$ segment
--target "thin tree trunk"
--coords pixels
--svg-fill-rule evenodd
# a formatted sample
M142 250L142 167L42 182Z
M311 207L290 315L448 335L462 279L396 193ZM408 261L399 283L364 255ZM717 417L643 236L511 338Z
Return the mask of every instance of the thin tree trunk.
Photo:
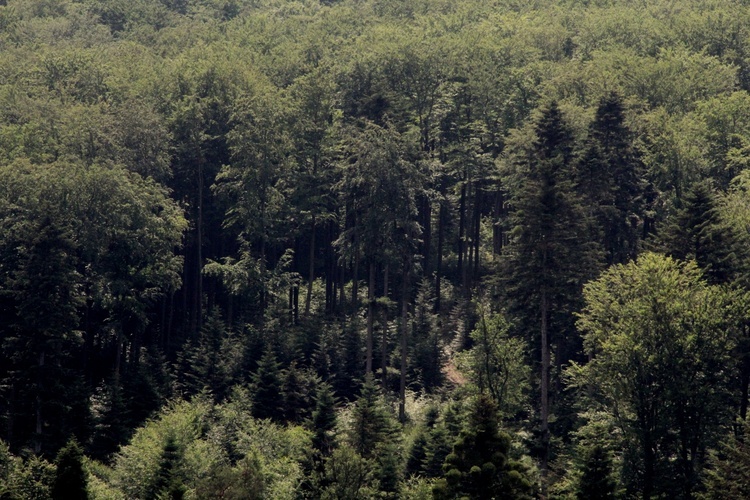
M192 334L195 335L201 327L202 321L202 312L203 278L202 273L203 255L202 251L203 241L203 201L204 191L203 168L203 163L200 159L198 162L198 195L196 231L197 246L196 251L196 288L194 293L193 306L194 309L193 314L194 322L191 326Z
M432 213L430 201L428 197L424 195L423 204L423 220L424 224L423 231L423 263L424 275L429 276L431 268L430 266L431 260L431 245L432 217Z
M374 261L371 258L369 265L368 291L367 320L366 358L366 374L372 374L373 349L374 306L375 296L375 285L376 273Z
M474 236L473 240L474 246L474 266L472 279L472 283L477 282L479 275L480 253L481 223L481 191L476 185L474 196L475 209L474 210Z
M458 275L464 285L463 275L464 277L464 260L465 216L466 190L466 184L465 181L462 185L461 190L459 208L459 219L458 252Z
M435 303L435 312L439 314L441 307L441 280L442 274L443 254L445 209L442 201L439 208L438 223L437 259L435 285L436 298Z
M34 441L34 452L38 454L41 452L42 446L43 418L41 394L44 378L43 374L45 362L45 353L43 351L39 353L37 372L37 387L35 399L35 413L36 421Z
M408 283L410 262L406 261L404 268L402 287L401 331L400 356L400 378L399 401L399 422L406 423L405 404L406 376L407 362L407 337L408 333L407 329L408 301Z
M541 336L541 392L540 396L541 404L541 409L540 413L541 421L542 458L541 463L542 494L546 498L548 464L549 454L549 442L550 438L548 425L549 417L549 379L550 357L549 335L548 328L548 311L549 307L547 293L546 289L543 287L541 291L540 305L541 321L541 326L540 330Z
M310 248L309 255L309 261L308 282L307 293L305 301L305 310L304 314L306 318L310 312L311 300L313 288L315 261L315 248L316 226L316 221L313 215L311 226Z
M382 385L385 390L387 383L387 349L388 327L388 308L386 300L382 308L381 321L382 336L381 345L381 373ZM383 297L387 299L389 290L389 265L385 266L384 274Z

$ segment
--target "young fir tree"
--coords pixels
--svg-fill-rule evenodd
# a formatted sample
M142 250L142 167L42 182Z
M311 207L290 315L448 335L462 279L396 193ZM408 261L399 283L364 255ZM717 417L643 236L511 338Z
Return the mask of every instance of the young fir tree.
M708 469L705 473L704 480L705 493L698 497L704 500L719 500L739 498L750 498L750 443L746 440L750 434L750 426L746 420L739 425L743 426L738 434L732 433L721 445L718 450L711 453L708 462Z
M378 388L374 381L372 375L367 375L359 396L354 405L349 432L349 441L356 452L367 459L376 457L380 446L392 441L395 436L397 425L391 412L382 399Z
M88 500L88 495L86 474L83 468L83 453L78 443L75 439L71 439L58 453L55 462L57 466L54 483L52 489L52 500Z
M335 398L331 386L326 383L321 383L318 388L316 394L316 405L312 417L312 427L314 432L312 442L314 448L323 456L329 456L335 445L335 438L334 431L336 426L337 418L335 404Z
M579 480L576 495L579 500L610 500L615 498L616 488L616 484L612 476L612 461L606 449L600 445L594 445L585 451L581 472L581 476Z
M255 418L264 419L271 419L277 421L281 421L284 416L284 406L282 372L273 352L269 347L264 354L259 363L256 371L252 378L254 391L252 401L252 413Z
M174 436L170 434L167 438L162 453L157 474L149 494L149 499L168 500L179 500L183 498L186 489L179 477L177 472L177 468L181 459L181 452Z
M551 409L550 371L553 353L558 367L570 360L579 349L573 314L580 304L582 284L597 270L600 252L597 244L589 241L588 234L589 223L574 182L574 137L556 103L552 101L541 113L535 123L531 143L518 145L511 157L513 161L504 179L509 192L511 205L511 241L503 250L503 279L505 283L505 296L520 332L532 336L538 358L540 445L542 476L546 476L549 454L550 433L549 424Z
M508 457L510 446L510 437L499 429L497 408L491 398L483 394L475 401L466 427L460 434L444 464L444 478L437 482L433 490L435 499L467 498L472 499L507 498L518 499L531 499L533 491L531 483L525 475L522 466Z

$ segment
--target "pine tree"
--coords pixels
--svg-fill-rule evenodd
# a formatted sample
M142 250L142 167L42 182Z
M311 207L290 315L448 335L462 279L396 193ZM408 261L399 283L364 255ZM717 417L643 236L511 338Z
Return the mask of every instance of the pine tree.
M512 156L514 160L505 178L512 206L510 219L512 226L510 244L504 248L503 265L503 279L505 283L505 298L521 332L527 335L540 332L532 344L538 346L539 372L539 405L542 475L546 475L550 440L549 419L551 410L550 395L550 374L553 346L557 364L561 365L569 360L578 350L573 313L580 303L582 284L597 270L600 253L596 244L588 241L588 223L586 213L580 202L573 179L574 147L573 135L556 103L552 102L542 112L534 125L533 143L519 146Z
M255 418L264 419L270 419L278 421L283 420L284 412L284 408L282 372L273 352L269 347L260 360L256 371L252 378L253 388L252 413Z
M478 499L498 498L531 499L533 490L530 482L519 464L507 457L510 447L510 437L499 429L499 418L494 402L485 395L480 395L473 404L467 425L454 444L452 451L447 457L443 468L445 472L444 478L437 483L433 491L436 499L463 498Z
M181 459L181 452L174 436L170 434L165 442L162 453L157 474L149 495L149 499L168 500L178 500L183 498L186 488L182 483L177 472L177 468Z
M615 498L616 484L612 476L612 462L608 453L604 447L600 445L594 445L585 451L584 460L577 490L577 498L581 500L610 500Z
M636 257L644 207L642 174L644 169L637 151L632 145L632 134L626 125L622 100L618 93L609 93L601 99L594 119L589 128L589 134L583 155L576 168L578 189L584 197L598 230L607 264L622 263Z
M88 498L86 473L83 468L83 453L78 443L75 439L71 439L58 453L55 462L57 467L52 492L52 500L87 500Z
M718 210L718 196L707 180L693 185L683 198L683 206L659 233L657 246L662 248L668 254L681 260L694 259L710 281L715 284L727 283L737 276L740 267L737 256L742 254L744 250L729 226L722 220Z
M325 456L330 455L335 445L335 439L334 432L337 420L335 405L335 398L331 386L326 383L321 383L318 387L316 394L316 405L312 417L312 427L314 432L312 442L315 449L319 451L321 455Z
M391 412L380 395L372 375L367 375L359 396L354 405L351 417L352 421L349 431L349 441L356 452L366 459L377 457L379 446L393 440L397 425Z

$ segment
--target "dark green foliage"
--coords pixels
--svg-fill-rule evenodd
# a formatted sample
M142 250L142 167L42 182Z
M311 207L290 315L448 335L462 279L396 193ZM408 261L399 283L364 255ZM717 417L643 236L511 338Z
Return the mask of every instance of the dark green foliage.
M440 388L444 380L443 366L445 359L444 342L442 341L438 315L434 313L434 294L431 283L426 280L421 283L417 294L409 344L409 364L411 383L419 386L430 392Z
M272 349L267 349L263 356L258 363L258 367L252 378L253 397L252 398L252 413L254 417L261 419L271 419L277 421L282 421L284 417L284 404L282 371L275 355Z
M396 437L397 425L391 409L383 400L378 387L375 383L372 376L368 375L362 385L361 390L352 410L351 423L348 433L348 440L354 450L365 459L369 459L379 456L381 446L393 443Z
M297 367L297 362L293 360L289 367L284 371L282 388L284 404L284 418L289 422L299 424L310 415L311 404L308 392L310 384L309 373Z
M581 470L581 476L579 480L576 494L578 499L583 500L611 500L615 498L616 484L613 477L612 462L610 455L604 447L600 445L595 445L584 451L583 463Z
M510 449L510 437L499 429L499 420L496 408L491 399L481 394L474 403L465 429L461 432L444 464L444 478L437 483L433 491L436 499L464 497L475 499L500 498L529 499L533 498L533 489L531 483L526 477L522 466L508 457Z
M576 170L578 189L585 201L597 227L601 244L608 264L621 263L634 258L637 254L644 214L643 183L643 165L633 144L632 134L626 125L622 100L618 93L609 93L600 100L594 120L589 127L589 136L582 156L578 163Z
M718 210L719 201L717 192L712 188L710 181L696 183L683 197L683 205L658 233L657 238L666 254L683 260L694 259L712 283L727 283L737 278L740 268L739 257L745 255L746 251L732 229L721 217Z
M182 453L173 435L169 435L165 443L163 448L158 470L154 483L150 489L149 499L168 500L179 500L183 498L186 489L182 482L180 475L179 466L182 459Z
M750 497L750 444L747 440L749 426L747 422L739 422L739 433L733 433L726 438L716 450L712 452L708 461L708 468L705 472L704 479L705 493L699 494L698 497L705 500L719 500Z
M55 461L56 467L55 479L52 490L52 500L87 500L88 498L86 474L83 467L83 452L79 444L75 439L71 439L58 453Z
M197 341L188 341L178 355L175 373L177 392L187 397L206 391L211 391L219 401L225 397L231 386L241 381L241 372L244 353L243 341L232 331L228 330L219 309L215 308L207 315Z
M335 440L334 431L336 426L337 418L335 404L335 398L331 386L324 382L319 384L316 393L316 397L315 408L312 415L311 427L314 433L312 442L315 449L323 456L330 455L335 445Z

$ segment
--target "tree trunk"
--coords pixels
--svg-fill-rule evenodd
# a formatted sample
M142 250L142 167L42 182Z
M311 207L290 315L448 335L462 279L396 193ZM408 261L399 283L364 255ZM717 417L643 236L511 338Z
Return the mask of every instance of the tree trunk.
M466 190L466 184L465 181L462 185L461 190L459 208L459 219L458 252L458 275L463 285L465 282L463 278L464 276L464 262L465 216Z
M381 322L382 335L381 346L381 375L383 388L385 389L387 385L387 348L388 326L387 322L388 320L388 308L387 303L382 307ZM389 266L386 265L384 273L383 297L387 300L389 289Z
M35 399L35 414L36 420L34 442L34 451L37 455L41 452L42 446L43 420L42 403L41 394L44 381L44 376L43 374L45 362L45 353L43 351L39 353L37 372L37 385Z
M425 276L429 276L431 268L430 265L431 260L430 256L431 252L431 242L432 220L432 213L430 201L428 197L424 195L423 202L423 221L424 225L423 230L423 267Z
M404 268L402 288L401 332L400 355L400 379L399 402L399 419L401 423L406 423L405 404L406 376L407 360L407 337L408 333L407 329L408 301L408 283L410 262L406 261Z
M541 326L540 330L541 336L541 392L540 396L541 406L540 413L541 423L540 427L542 444L541 472L542 486L542 493L546 498L547 479L549 452L549 444L550 438L548 425L549 417L549 381L550 353L548 325L548 312L549 308L546 288L543 287L541 291L540 305L541 321Z
M366 353L366 375L372 373L373 347L374 308L375 296L375 286L376 272L374 260L370 260L369 267L368 287L367 324Z
M311 300L313 289L315 258L315 248L316 226L316 221L313 215L311 226L310 248L309 255L309 261L308 282L307 293L305 301L305 309L304 314L306 318L310 312Z
M438 221L437 262L436 267L435 290L436 294L435 307L435 312L439 314L441 307L441 279L442 273L443 253L445 208L441 201L439 209Z

